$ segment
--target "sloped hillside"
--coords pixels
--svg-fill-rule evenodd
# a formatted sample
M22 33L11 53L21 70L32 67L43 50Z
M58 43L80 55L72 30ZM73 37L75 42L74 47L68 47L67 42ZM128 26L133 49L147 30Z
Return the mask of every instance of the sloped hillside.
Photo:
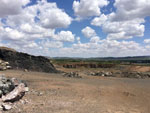
M0 59L5 60L3 61L7 61L11 64L9 65L14 69L26 69L31 71L46 72L50 72L54 73L57 72L57 71L53 65L54 64L50 63L50 60L44 57L40 56L35 56L24 53L18 52L11 49L6 48L2 47L0 49Z

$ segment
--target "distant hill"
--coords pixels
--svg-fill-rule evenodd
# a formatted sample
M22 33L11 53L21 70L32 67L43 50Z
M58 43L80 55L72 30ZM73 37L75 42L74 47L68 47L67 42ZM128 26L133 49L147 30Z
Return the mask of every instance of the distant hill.
M95 57L89 58L77 58L71 57L73 58L67 57L55 57L51 59L53 59L55 63L59 63L74 62L88 62L103 63L101 62L108 63L112 63L110 62L115 63L129 63L129 64L131 63L150 64L150 56L129 56L127 57L97 57L93 58Z
M10 67L11 65L13 69L26 69L31 71L46 72L50 73L53 72L51 73L57 72L57 71L53 65L53 64L49 62L51 61L47 58L40 56L35 56L20 52L17 52L16 50L4 47L0 47L0 59L5 60L3 61L8 61L10 63Z
M87 58L73 57L53 57L53 59L71 59L69 60L74 59L87 60L150 60L150 56L129 56L125 57L95 57Z

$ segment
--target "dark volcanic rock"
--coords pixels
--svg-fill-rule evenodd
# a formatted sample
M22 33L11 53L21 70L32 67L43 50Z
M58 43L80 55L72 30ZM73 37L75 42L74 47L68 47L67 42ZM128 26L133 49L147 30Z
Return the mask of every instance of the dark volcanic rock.
M10 65L13 69L26 69L30 71L48 72L52 72L53 73L57 72L57 71L53 65L53 64L50 63L50 60L44 57L40 56L35 56L24 53L14 51L6 49L0 48L0 59L5 60L3 61L8 61Z

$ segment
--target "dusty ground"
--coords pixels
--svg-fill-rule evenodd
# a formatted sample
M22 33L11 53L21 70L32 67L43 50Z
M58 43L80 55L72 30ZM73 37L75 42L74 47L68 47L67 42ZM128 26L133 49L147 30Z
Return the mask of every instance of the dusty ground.
M80 69L79 71L83 78L70 78L62 77L61 74L52 74L32 72L27 72L10 70L6 71L0 72L0 74L4 74L8 77L15 77L26 81L30 89L30 90L16 106L16 107L9 111L8 113L150 113L150 79L139 79L117 78L94 77L86 76ZM68 69L64 71L69 71Z

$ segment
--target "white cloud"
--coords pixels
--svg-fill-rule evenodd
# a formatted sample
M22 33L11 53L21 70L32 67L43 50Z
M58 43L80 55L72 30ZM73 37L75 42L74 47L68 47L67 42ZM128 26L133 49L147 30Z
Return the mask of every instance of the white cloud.
M95 36L91 38L90 41L92 43L99 43L100 41L100 37L96 36Z
M109 35L106 37L109 39L117 39L115 40L122 39L129 39L135 37L140 37L144 36L145 26L142 24L146 21L145 20L141 18L141 19L138 18L133 20L121 21L111 21L110 17L111 13L110 15L106 15L102 14L100 18L96 17L96 18L92 20L91 24L97 26L102 26L102 30Z
M148 45L146 45L145 48L149 50L150 50L150 46Z
M4 40L19 40L23 38L24 37L24 33L18 31L14 29L12 29L8 27L6 28L2 28L0 32L0 37Z
M14 28L18 28L17 27L22 25L23 24L30 24L31 25L36 24L35 21L35 17L37 17L37 13L38 9L37 11L37 5L33 5L35 6L29 6L24 8L20 14L15 15L11 15L6 18L7 20L6 19L6 24Z
M85 37L90 38L97 35L95 31L95 30L88 26L86 27L84 29L83 28L81 32L82 32Z
M0 17L4 17L10 15L16 15L20 13L21 13L22 9L22 5L23 6L30 2L29 0L0 0Z
M119 22L115 22L107 21L105 24L104 23L102 28L104 32L108 33L108 38L111 39L127 39L135 37L140 37L144 36L145 27L142 23L146 22L143 20L145 19L134 19L136 20L125 21Z
M150 44L150 39L146 39L145 38L144 43L149 44Z
M48 40L42 40L44 41L40 42L40 44L43 49L46 48L62 48L63 47L63 43L59 41L54 41L50 40L46 39Z
M144 40L145 45L143 45L134 41L117 41L120 39L127 39L135 37L143 37L145 28L143 23L145 22L144 17L149 15L149 0L142 0L137 0L133 1L129 0L116 0L115 6L117 9L117 11L107 15L101 14L101 8L109 3L107 0L75 0L73 3L73 8L76 18L85 18L93 16L97 16L91 21L91 25L99 26L107 35L106 39L101 40L99 36L96 34L95 30L90 27L85 27L82 31L85 37L90 38L88 42L86 41L82 42L82 38L78 37L75 38L75 34L68 30L68 31L63 30L57 33L54 33L57 31L56 28L64 28L68 27L71 23L72 19L63 9L59 9L55 3L51 3L44 0L38 1L37 4L21 8L31 1L27 0L1 0L0 3L0 45L10 47L16 49L20 51L29 53L37 55L52 56L89 57L119 56L127 56L144 55L148 55L150 49L149 45L150 41L148 38ZM64 42L70 42L68 48ZM1 21L4 16L6 21L6 22ZM134 2L134 4L129 4L129 2L132 3Z
M74 42L75 37L74 33L73 35L71 31L60 31L60 32L53 36L54 41L55 40L67 42Z
M117 9L116 14L115 12L112 16L112 20L117 21L132 20L132 19L141 18L145 18L146 16L150 16L150 0L116 0L114 5Z
M77 43L82 43L80 41L80 37L75 38L77 39Z
M13 29L9 27L4 27L6 28L1 27L0 30L0 39L6 40L9 41L32 41L38 39L52 38L54 35L55 30L49 29L45 29L37 25L35 25L33 24L32 26L28 24L22 24L21 26L15 29Z
M39 12L39 15L38 16L43 27L48 28L54 29L55 28L65 28L69 26L71 23L72 19L67 13L66 14L64 10L58 8L56 4L56 3L41 2L38 8Z
M107 20L107 16L103 14L101 16L97 17L96 17L92 20L91 25L99 26L103 25L106 21Z
M38 38L42 37L40 38L44 37L42 38L46 37L44 38L51 37L54 35L55 30L51 29L46 29L36 24L31 25L27 23L26 24L22 24L19 29L21 30L28 35L30 35L30 37L34 37L34 36Z
M37 24L47 29L64 28L68 27L71 23L72 22L72 18L63 10L58 8L56 4L57 3L50 3L44 0L43 1L39 1L38 4L26 7L25 7L21 13L17 15L13 15L8 17L7 20L7 24L12 25L10 26L15 26L15 27L22 24L26 24L27 23L31 25L33 24ZM35 19L36 17L36 21Z
M101 13L100 8L104 7L104 6L108 5L109 2L106 0L81 0L79 1L75 0L73 3L73 8L75 15L79 17L79 18L83 18L93 16L99 16Z
M61 28L69 26L71 24L72 18L63 10L58 8L56 4L57 3L52 3L45 1L47 0L38 1L38 3L34 5L29 6L22 8L22 6L26 5L29 1L30 0L22 0L22 1L17 4L20 5L21 8L19 13L17 13L17 15L10 12L12 14L8 15L7 13L6 22L7 23L4 23L0 22L0 40L2 40L6 43L4 45L8 47L12 47L20 51L37 54L35 53L38 53L33 51L41 51L41 47L44 51L48 51L50 47L51 48L58 48L63 47L63 42L67 41L68 42L73 42L74 40L75 35L70 31L62 31L57 34L55 34L55 29L61 27ZM12 0L15 5L19 1ZM48 23L44 23L45 19L48 19ZM18 4L20 3L23 5Z
M60 54L58 55L62 56L66 56L83 57L105 57L114 56L118 57L125 56L133 56L148 55L149 53L149 48L144 47L141 45L133 41L120 41L104 39L105 40L101 40L97 43L90 42L84 43L77 43L72 45L72 47L67 47L61 48L58 50ZM85 54L82 54L83 53Z
M38 48L38 44L34 42L29 42L28 44L24 45L24 48L31 48L29 49L34 48Z
M150 7L150 0L115 0L115 4L114 5L116 8L116 12L112 12L111 14L105 15L104 14L99 17L94 18L91 23L93 25L98 26L102 26L102 30L109 35L106 37L109 39L113 39L117 40L122 39L130 39L134 37L140 37L144 36L145 27L143 23L145 23L144 17L145 18L146 16L150 16L150 11L149 13Z

